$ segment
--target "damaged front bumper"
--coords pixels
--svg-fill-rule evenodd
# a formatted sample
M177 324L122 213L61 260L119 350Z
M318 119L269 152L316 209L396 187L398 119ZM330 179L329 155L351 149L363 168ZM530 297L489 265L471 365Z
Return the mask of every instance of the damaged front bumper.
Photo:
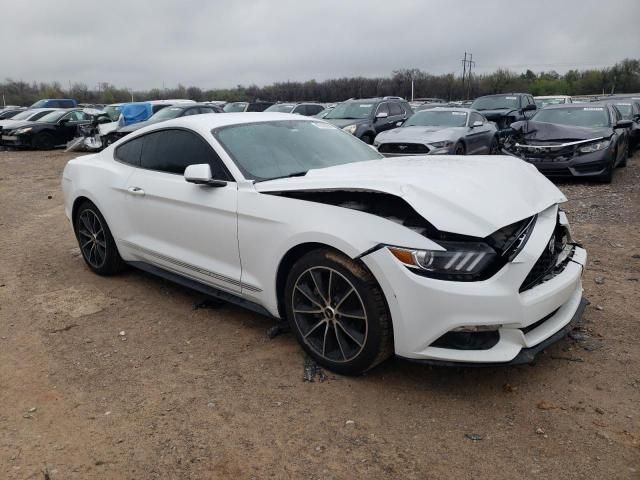
M505 147L501 150L503 154L513 156L529 163L535 166L539 172L549 177L596 177L605 173L611 161L612 154L610 147L602 150L590 153L577 153L577 147L572 147L568 149L540 154L530 154L520 149L514 151L514 149Z
M522 251L490 279L474 282L443 281L419 276L409 271L384 249L361 258L381 285L387 299L393 323L395 354L408 359L453 364L503 364L529 362L533 355L566 333L568 326L579 318L584 308L581 278L586 259L586 251L578 246L573 247L570 257L561 270L539 283L520 292L520 288L543 255L556 228L557 207L553 206L539 214L537 224ZM462 329L468 332L476 328L481 335L469 335L476 340L467 345L443 342L443 338ZM565 214L560 214L562 221L566 223Z

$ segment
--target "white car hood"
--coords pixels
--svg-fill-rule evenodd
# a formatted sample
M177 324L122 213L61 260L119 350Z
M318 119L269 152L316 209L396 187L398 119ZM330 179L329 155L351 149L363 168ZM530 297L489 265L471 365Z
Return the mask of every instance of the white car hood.
M555 204L567 201L561 191L528 163L508 156L415 156L382 159L311 170L303 177L293 177L256 183L255 187L258 192L352 190L385 192L402 198L435 227L442 231L480 237L485 237L503 227L538 213Z

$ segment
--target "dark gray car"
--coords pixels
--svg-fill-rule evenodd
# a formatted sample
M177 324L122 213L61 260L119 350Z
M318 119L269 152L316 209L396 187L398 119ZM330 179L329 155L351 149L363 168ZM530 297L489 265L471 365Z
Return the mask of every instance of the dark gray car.
M375 139L374 145L386 156L450 154L462 155L469 154L495 154L498 150L498 132L495 124L487 119L475 110L464 108L441 107L417 112L399 127L379 134Z

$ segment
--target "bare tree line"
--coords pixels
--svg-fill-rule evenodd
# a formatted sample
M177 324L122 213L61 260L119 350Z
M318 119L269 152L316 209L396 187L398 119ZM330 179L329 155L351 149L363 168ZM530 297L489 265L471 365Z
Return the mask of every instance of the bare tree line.
M155 88L145 91L132 91L103 82L92 88L82 83L74 83L65 89L60 82L43 83L18 81L9 78L0 83L0 94L5 104L29 106L40 98L73 98L82 103L113 103L169 98L187 98L197 101L211 100L246 101L259 99L275 101L300 100L311 100L323 102L334 102L352 98L361 98L394 95L410 98L413 79L415 97L436 97L448 100L466 99L466 88L460 76L452 73L435 75L416 69L400 69L385 77L344 77L321 81L311 80L300 82L278 82L261 87L254 85L223 89L204 89L194 86L186 87L182 85L166 89ZM523 73L516 73L502 68L491 73L474 75L471 82L471 96L508 92L529 92L535 95L559 94L580 95L611 93L640 93L640 59L626 59L611 67L600 69L570 70L562 75L554 71L534 73L531 69Z

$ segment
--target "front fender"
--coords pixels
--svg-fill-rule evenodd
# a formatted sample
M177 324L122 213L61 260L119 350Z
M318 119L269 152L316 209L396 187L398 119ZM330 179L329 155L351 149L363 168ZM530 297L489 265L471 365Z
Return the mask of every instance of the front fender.
M274 316L278 314L276 284L277 271L282 260L289 251L297 246L307 243L323 244L340 251L351 258L355 258L381 244L427 249L442 249L439 245L405 226L375 215L332 205L239 189L238 210L238 240L242 269L242 282L258 287L262 292L244 292L250 297L267 308Z

